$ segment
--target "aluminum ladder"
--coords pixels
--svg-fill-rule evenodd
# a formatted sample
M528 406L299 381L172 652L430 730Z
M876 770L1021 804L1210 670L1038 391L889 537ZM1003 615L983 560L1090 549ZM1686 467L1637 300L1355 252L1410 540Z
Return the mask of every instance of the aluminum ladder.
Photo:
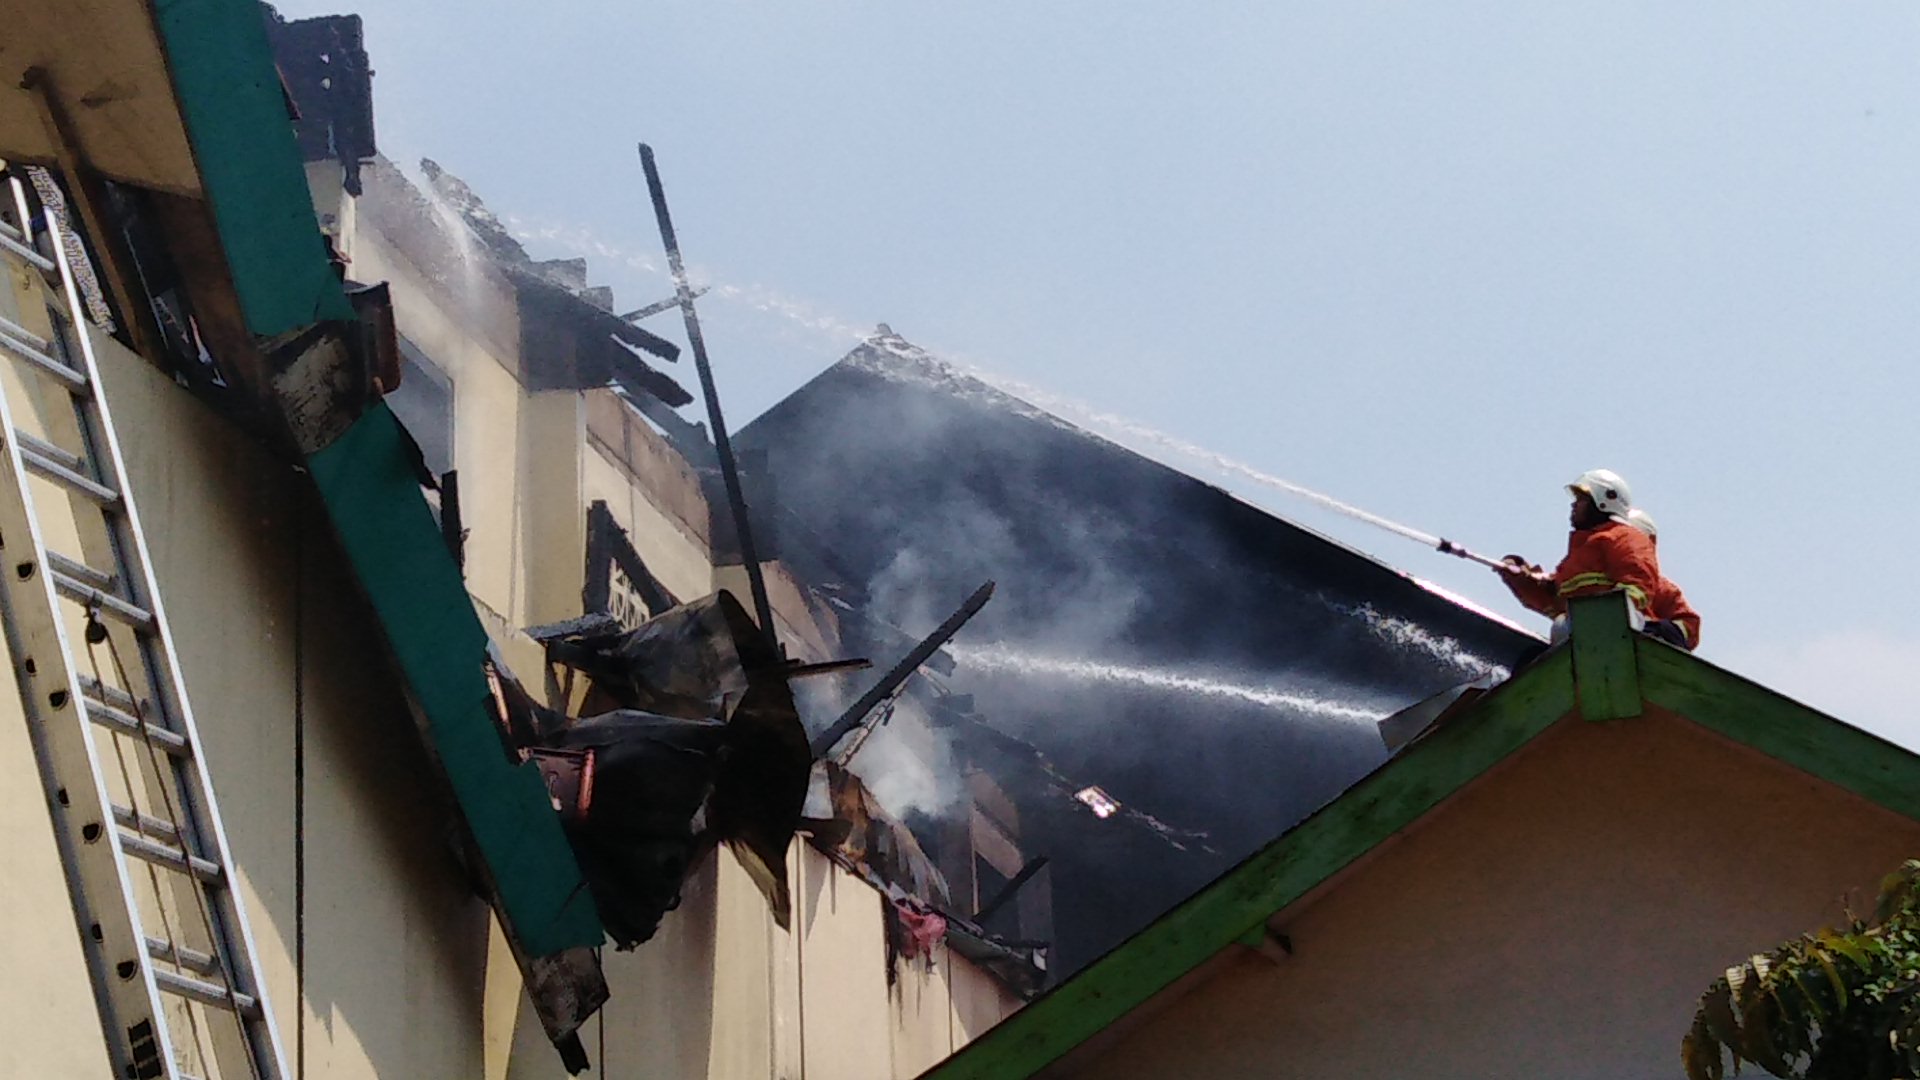
M34 221L18 171L6 181L10 203L0 213L0 292L12 281L18 317L0 294L0 352L22 362L20 379L0 381L0 616L114 1076L142 1080L283 1080L288 1074L246 918L234 889L235 873L177 660L101 383L63 223L51 210ZM52 550L49 540L77 544L76 555ZM39 435L19 425L37 418Z

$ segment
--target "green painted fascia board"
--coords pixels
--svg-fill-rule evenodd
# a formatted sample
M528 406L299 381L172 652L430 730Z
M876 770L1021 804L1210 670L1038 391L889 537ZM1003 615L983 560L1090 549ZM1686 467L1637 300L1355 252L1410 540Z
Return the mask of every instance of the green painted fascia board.
M1636 665L1635 634L1629 621L1627 596L1623 591L1574 599L1569 602L1570 640L1577 700L1582 717L1592 721L1634 718L1642 713L1642 694Z
M256 0L153 0L156 24L170 69L175 95L242 311L252 334L271 338L321 321L353 318L353 312L326 253L260 7Z
M383 401L367 412L337 440L308 459L308 467L428 725L439 758L497 889L503 917L529 955L545 955L570 947L599 945L603 935L596 909L536 766L510 763L485 704L487 693L482 666L488 640L415 478L397 421Z
M1099 960L922 1076L922 1080L1017 1080L1028 1077L1093 1036L1408 825L1573 710L1574 692L1570 652L1562 647L1551 652L1337 797L1330 803Z
M1920 756L1664 643L1642 637L1636 644L1641 683L1647 700L1769 756L1846 789L1907 818L1920 820Z

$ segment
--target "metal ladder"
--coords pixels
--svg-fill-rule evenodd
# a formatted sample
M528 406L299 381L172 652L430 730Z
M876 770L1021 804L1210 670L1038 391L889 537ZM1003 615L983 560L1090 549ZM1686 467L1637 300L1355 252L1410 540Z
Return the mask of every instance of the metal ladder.
M25 190L17 173L7 178L11 207L0 208L0 291L14 281L18 321L0 303L0 352L23 362L26 379L0 384L0 615L114 1075L135 1080L281 1080L288 1075L246 918L234 889L235 873L143 537L101 383L62 223L54 212L42 215L52 257L37 249ZM54 534L79 546L77 557L49 549ZM40 421L39 435L19 426L31 415Z

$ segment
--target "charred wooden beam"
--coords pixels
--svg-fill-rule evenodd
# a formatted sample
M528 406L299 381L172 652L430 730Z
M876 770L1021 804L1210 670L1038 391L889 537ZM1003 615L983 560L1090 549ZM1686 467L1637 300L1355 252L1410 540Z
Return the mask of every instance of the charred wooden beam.
M1049 860L1046 856L1039 856L1027 862L1016 875L973 915L972 921L978 924L982 924L1014 898L1016 893L1042 869L1046 866Z
M676 299L681 310L702 389L716 451L734 523L740 554L748 577L756 618L764 635L778 647L772 611L751 530L734 455L721 408L696 310L658 171L651 148L643 143L638 147L657 223L676 286Z
M828 728L810 743L815 760L826 755L840 740L860 726L870 713L895 692L915 670L945 644L989 601L996 585L989 580L981 586L943 623L918 644Z

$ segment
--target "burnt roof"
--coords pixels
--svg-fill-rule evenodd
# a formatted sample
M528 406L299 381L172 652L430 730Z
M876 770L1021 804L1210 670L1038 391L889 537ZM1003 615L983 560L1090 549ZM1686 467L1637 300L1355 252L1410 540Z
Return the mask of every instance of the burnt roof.
M1405 574L1189 476L1084 431L933 358L896 337L880 336L861 347L740 432L740 446L764 451L780 506L768 514L782 531L783 556L807 579L841 584L868 616L921 632L983 579L999 582L998 596L957 638L952 688L970 694L979 723L1037 746L1056 768L1173 827L1207 834L1205 843L1171 844L1147 831L1097 819L1050 784L1020 782L1018 755L953 728L971 760L1022 793L1023 846L1053 858L1059 971L1072 971L1322 804L1386 758L1374 718L1512 662L1538 640L1442 597Z

